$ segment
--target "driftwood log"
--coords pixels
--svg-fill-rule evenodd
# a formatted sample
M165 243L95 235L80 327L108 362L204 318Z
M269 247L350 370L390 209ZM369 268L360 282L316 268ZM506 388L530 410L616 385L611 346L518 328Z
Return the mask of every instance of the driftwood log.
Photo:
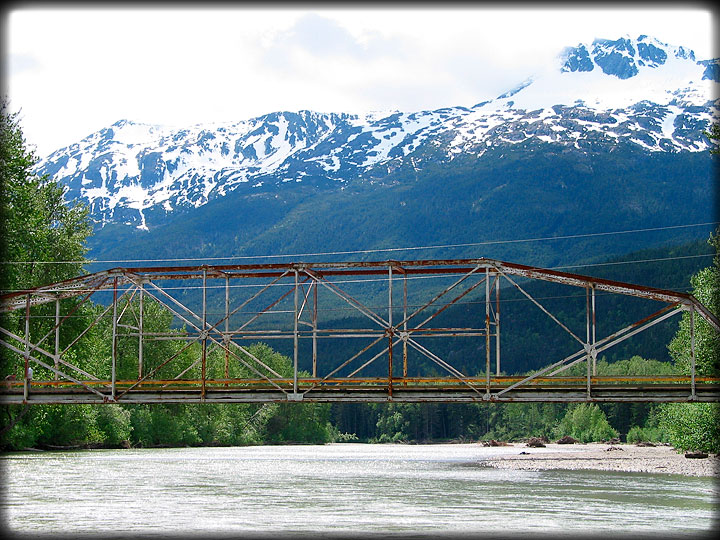
M545 441L541 438L535 437L531 437L533 438L528 439L526 443L527 448L528 447L545 447Z

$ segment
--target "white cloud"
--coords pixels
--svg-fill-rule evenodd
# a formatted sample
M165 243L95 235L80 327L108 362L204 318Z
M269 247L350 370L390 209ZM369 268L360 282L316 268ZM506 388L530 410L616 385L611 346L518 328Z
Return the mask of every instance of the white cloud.
M38 70L42 68L41 64L33 54L10 54L7 60L7 72L9 76L17 76L24 72Z
M625 35L649 34L665 42L694 48L699 59L711 57L711 13L697 9L683 10L563 9L419 8L290 9L285 7L264 10L255 8L217 9L15 9L7 17L7 85L12 109L20 109L25 136L41 155L73 142L121 118L170 125L245 119L278 110L309 109L328 112L355 112L392 108L414 110L456 105L469 106L502 93L552 59L564 47L600 37L615 38Z

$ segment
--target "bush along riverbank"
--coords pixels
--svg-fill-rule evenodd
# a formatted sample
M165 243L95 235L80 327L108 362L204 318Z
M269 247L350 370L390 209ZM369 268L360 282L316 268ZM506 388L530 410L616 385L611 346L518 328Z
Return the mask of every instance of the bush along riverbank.
M264 404L170 404L134 405L37 405L5 411L6 418L25 411L24 417L2 436L2 450L9 451L28 449L62 450L86 448L138 448L204 446L238 446L268 444L317 444L351 442L378 443L416 443L477 442L483 444L518 444L531 438L541 441L612 442L672 444L680 450L714 450L693 445L677 446L667 425L677 414L667 414L668 406L641 404L480 403L464 404L428 403L404 404L386 403L320 404L310 403Z

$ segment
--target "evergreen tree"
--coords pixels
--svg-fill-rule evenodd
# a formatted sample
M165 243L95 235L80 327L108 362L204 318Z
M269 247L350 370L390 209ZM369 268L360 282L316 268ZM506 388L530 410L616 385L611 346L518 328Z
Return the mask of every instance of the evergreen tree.
M81 274L86 252L85 241L91 231L87 209L80 204L66 205L63 196L64 190L59 184L46 177L38 177L32 170L38 159L27 147L16 113L9 113L7 101L3 100L0 106L0 238L2 242L0 249L0 288L3 293L21 290L69 278ZM63 430L62 437L85 442L96 431L95 416L82 406L65 409L61 412L47 407L4 407L2 435L3 443L16 447L29 446ZM32 335L38 335L52 327L52 318L42 316L54 314L54 306L49 305L36 309L32 322ZM16 357L3 348L0 353L2 360L0 375L14 374L22 376L22 365L11 360ZM18 333L23 320L22 313L9 313L2 316L1 325ZM73 428L82 425L87 432L81 433Z
M73 277L81 273L87 250L85 243L91 232L87 208L79 202L68 206L63 199L64 188L47 177L39 177L32 170L38 160L32 151L28 149L17 119L17 113L8 113L7 101L2 101L0 113L0 235L3 239L2 254L3 267L0 288L5 291L29 288Z
M710 154L720 154L720 124L716 123L712 123L710 127L710 131L705 133L709 140L712 146L710 150Z
M556 428L556 436L560 437L568 435L584 443L588 442L609 440L618 436L618 432L610 426L604 413L597 404L580 403L569 408L565 416Z

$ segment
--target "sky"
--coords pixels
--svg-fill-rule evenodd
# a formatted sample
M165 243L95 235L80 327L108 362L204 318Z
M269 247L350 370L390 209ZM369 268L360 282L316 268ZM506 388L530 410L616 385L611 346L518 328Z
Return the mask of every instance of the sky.
M394 109L410 112L452 106L469 106L499 96L556 59L563 48L599 38L650 35L665 43L693 48L697 59L716 58L713 32L715 14L706 6L690 3L653 7L649 4L581 8L536 4L506 9L490 4L427 5L419 8L359 4L287 5L264 9L258 4L204 8L190 3L179 8L94 7L90 4L59 6L28 3L4 12L3 95L8 97L11 111L16 111L29 147L41 158L121 119L168 126L240 121L276 111L347 112L357 114Z

